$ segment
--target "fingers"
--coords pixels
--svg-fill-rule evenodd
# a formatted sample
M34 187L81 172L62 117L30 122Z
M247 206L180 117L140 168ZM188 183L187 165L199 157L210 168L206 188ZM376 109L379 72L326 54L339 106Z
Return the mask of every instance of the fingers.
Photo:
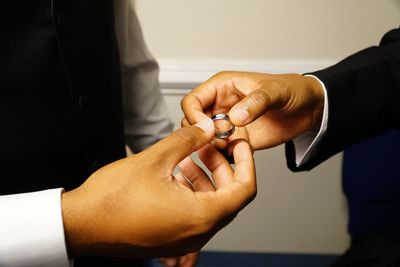
M227 145L227 141L222 139L214 138L210 143L216 148L221 150L226 148L228 144ZM186 127L190 126L190 124L186 118L184 116L181 121L181 125L182 127Z
M199 96L194 92L192 92L188 95L183 98L181 104L182 111L183 111L185 116L190 124L196 123L197 122L203 120L208 117L204 112L204 110L212 101L215 97L216 92L211 90L206 89L201 95L204 95L206 99L204 99Z
M269 91L264 88L256 90L248 95L235 105L232 108L229 113L229 116L232 122L237 126L244 126L248 124L267 112L268 110L282 102L282 97L280 91L272 88L271 87Z
M217 189L222 187L233 182L233 171L229 163L221 153L217 151L214 147L210 145L206 145L206 146L200 149L198 153L200 159L211 172L214 180L215 185Z
M184 176L180 171L179 173L175 174L174 177L177 182L193 191L193 188L191 183L189 179Z
M207 118L192 126L181 128L175 131L170 135L156 144L146 151L148 160L151 160L158 164L165 164L167 167L167 172L171 174L176 165L192 153L211 141L214 136L214 125L211 119Z
M181 107L190 124L195 123L205 118L205 115L211 116L216 113L226 112L239 100L238 95L243 95L236 89L234 79L240 76L240 73L230 72L220 72L215 75L205 82L200 85L182 99L181 103Z
M196 88L182 99L181 104L182 111L183 111L185 116L188 120L190 124L192 124L202 120L206 117L204 110L212 104L213 104L216 98L217 92L215 87L209 85L212 80L216 78L212 77L207 81Z
M205 112L208 108L227 110L230 110L229 114L232 121L236 126L243 126L253 121L270 109L282 106L288 101L288 87L290 84L287 77L282 78L281 75L274 75L239 72L223 72L214 76L204 83L195 89L189 94L182 99L181 106L186 118L190 124L200 121L206 117Z
M215 191L215 189L212 183L205 172L195 163L193 161L190 157L187 157L178 165L182 172L185 177L189 180L191 185L193 189L193 191L198 192L196 191L202 192Z
M231 218L251 201L255 197L257 189L256 188L256 179L254 161L250 147L248 143L244 141L241 141L236 144L233 151L236 165L233 177L232 183L219 183L222 185L216 189L215 197L212 201L213 205L208 205L207 208L212 210L211 214L217 222L222 222L227 218ZM219 179L222 177L215 177Z
M235 164L234 181L240 183L244 184L250 191L256 193L256 177L254 159L252 150L250 146L247 142L243 141L238 141L236 145L234 146L233 151L233 155L235 160Z

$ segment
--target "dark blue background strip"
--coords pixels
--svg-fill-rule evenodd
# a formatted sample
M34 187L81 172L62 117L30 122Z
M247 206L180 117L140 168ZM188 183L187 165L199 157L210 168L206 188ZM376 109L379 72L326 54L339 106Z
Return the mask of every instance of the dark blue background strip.
M339 255L319 254L302 254L280 253L256 253L222 252L202 252L199 262L198 267L328 267ZM155 260L153 262L153 267L162 267L162 265Z

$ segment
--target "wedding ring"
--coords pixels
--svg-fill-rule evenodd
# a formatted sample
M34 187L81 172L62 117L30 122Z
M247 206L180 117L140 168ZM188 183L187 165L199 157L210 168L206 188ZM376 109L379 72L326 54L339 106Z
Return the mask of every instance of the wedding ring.
M211 117L216 127L215 128L215 137L220 139L224 139L230 136L234 133L235 129L235 127L230 120L228 115L223 113L219 113L221 114L216 114ZM217 123L215 122L223 120L226 121L224 129L221 129L221 127L218 127Z

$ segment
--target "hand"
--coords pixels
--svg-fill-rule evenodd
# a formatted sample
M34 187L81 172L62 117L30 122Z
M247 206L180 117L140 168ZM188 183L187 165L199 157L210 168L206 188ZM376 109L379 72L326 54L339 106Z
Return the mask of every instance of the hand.
M193 124L217 113L228 113L232 122L237 126L245 128L251 145L255 149L269 148L286 142L307 131L318 129L322 119L324 100L323 88L315 78L296 74L281 74L277 75L269 74L238 72L223 72L217 74L185 96L181 104L188 124ZM228 141L237 139L234 134ZM223 146L222 141L218 139L219 147Z
M236 167L234 172L223 157L212 146L206 146L202 151L208 155L205 164L212 172L216 187L214 191L208 192L213 186L207 176L190 159L182 160L195 151L201 148L211 140L214 134L213 122L209 118L193 126L179 129L169 136L143 152L115 162L102 168L89 177L87 181L78 188L62 195L62 208L66 241L70 256L87 255L95 255L129 257L164 256L180 255L199 250L215 233L232 220L235 215L254 198L256 191L255 172L252 154L247 142L241 141L233 148ZM182 161L180 165L183 175L191 180L191 189L178 182L184 180L181 175L173 176L172 173L176 165Z
M183 256L171 257L166 258L162 258L159 260L163 263L164 267L192 267L196 266L199 256L200 252L195 252L193 253L189 253Z

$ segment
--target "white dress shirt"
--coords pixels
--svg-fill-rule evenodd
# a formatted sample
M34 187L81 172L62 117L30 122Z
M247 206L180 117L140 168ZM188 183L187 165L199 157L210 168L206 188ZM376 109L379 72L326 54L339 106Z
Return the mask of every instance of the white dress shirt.
M172 129L172 124L158 84L158 65L148 51L144 42L139 23L130 0L114 0L115 23L121 66L121 79L122 83L126 141L132 151L139 152L167 135ZM0 196L0 266L18 267L22 266L59 267L68 267L73 263L69 261L65 242L61 208L61 198L62 188L29 193Z
M318 132L312 132L312 131L304 133L301 135L293 139L293 142L295 150L295 154L296 166L298 167L307 162L312 155L318 143L321 139L325 133L328 125L328 96L326 88L323 82L317 77L313 75L305 75L307 76L315 78L321 85L324 91L324 105L323 116L320 128Z

